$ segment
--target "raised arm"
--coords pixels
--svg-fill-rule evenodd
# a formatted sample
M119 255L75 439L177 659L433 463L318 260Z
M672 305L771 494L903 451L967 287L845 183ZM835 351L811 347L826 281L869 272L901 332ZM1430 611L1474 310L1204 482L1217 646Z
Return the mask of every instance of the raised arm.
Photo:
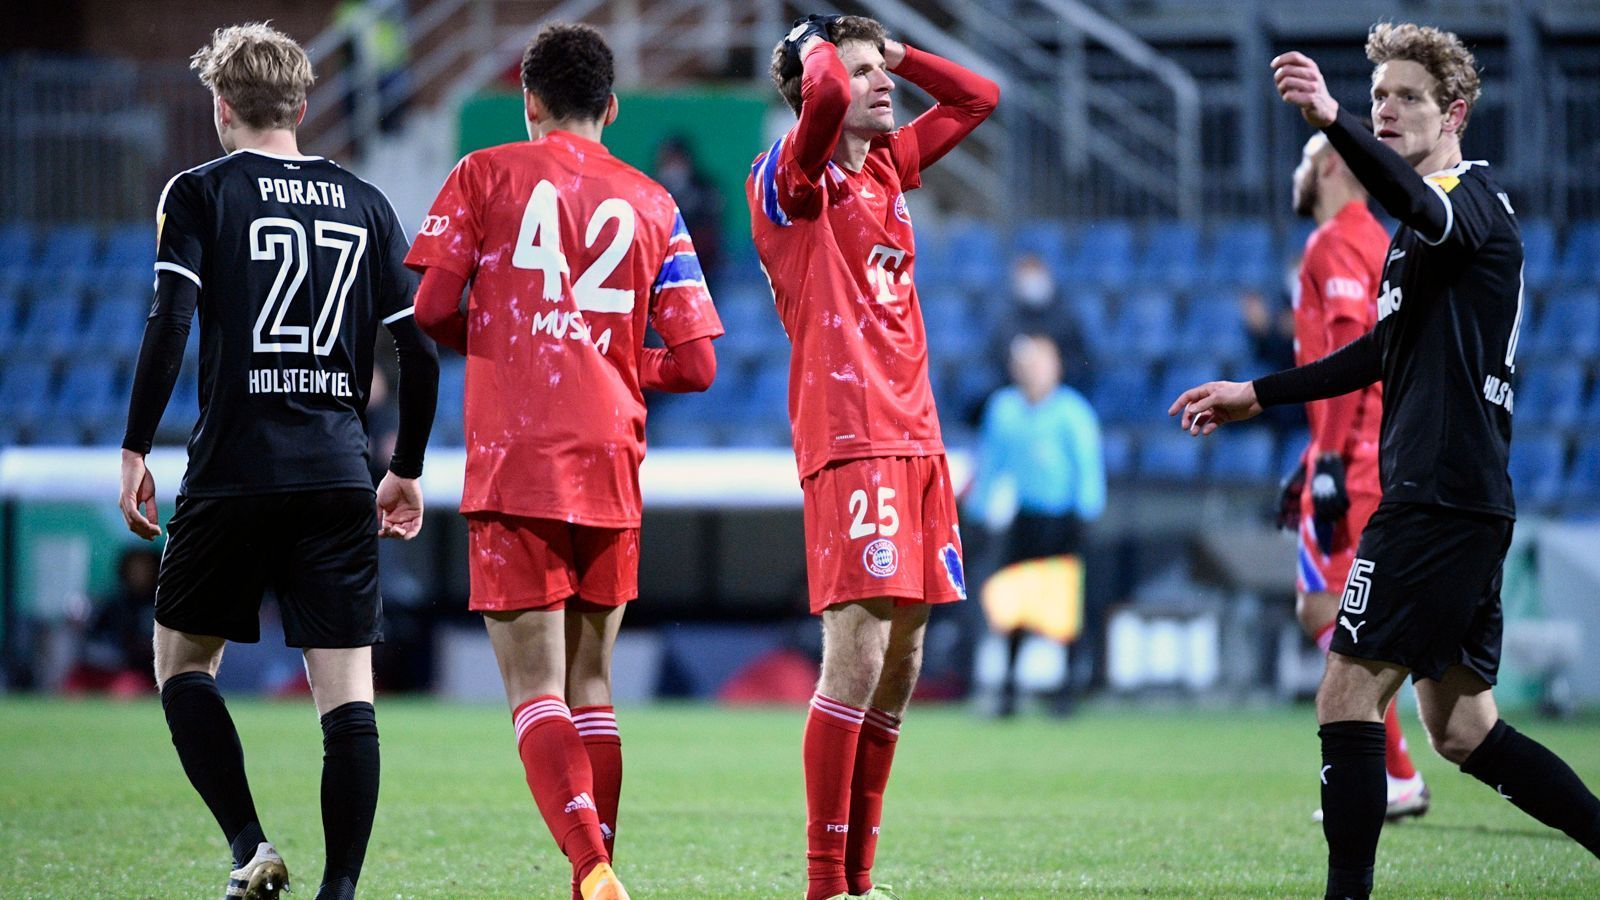
M939 56L890 40L885 47L886 62L893 72L925 91L936 101L936 105L908 125L916 134L920 157L920 168L926 169L951 150L993 112L999 100L999 88L994 82Z
M1450 207L1442 192L1434 188L1397 153L1383 143L1331 97L1322 74L1314 61L1299 52L1289 52L1272 60L1275 81L1282 100L1299 107L1306 121L1327 133L1330 142L1353 173L1386 211L1402 223L1413 228L1429 242L1437 243L1447 236L1450 224Z
M839 141L850 100L849 76L839 58L836 46L819 36L811 39L801 49L803 64L801 91L803 100L798 122L792 133L792 158L808 181L815 183L820 179Z

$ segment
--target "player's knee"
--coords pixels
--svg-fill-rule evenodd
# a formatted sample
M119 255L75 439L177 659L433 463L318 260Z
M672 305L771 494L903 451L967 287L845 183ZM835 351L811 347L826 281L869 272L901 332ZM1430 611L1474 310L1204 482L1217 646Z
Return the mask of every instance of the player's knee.
M1429 727L1425 719L1424 725L1431 746L1441 757L1458 766L1462 765L1482 743L1487 734L1481 730L1457 725L1447 725L1435 728Z

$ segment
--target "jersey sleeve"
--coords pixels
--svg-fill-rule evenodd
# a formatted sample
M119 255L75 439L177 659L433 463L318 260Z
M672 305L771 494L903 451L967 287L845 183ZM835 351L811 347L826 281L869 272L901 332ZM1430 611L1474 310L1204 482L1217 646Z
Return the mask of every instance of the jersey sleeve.
M201 287L204 264L205 208L202 184L199 176L187 172L174 177L164 189L158 204L157 219L157 259L154 270L172 272L193 282L197 287Z
M919 138L916 130L908 126L894 131L878 139L881 146L887 150L900 182L901 191L910 191L922 186L921 172L924 167Z
M419 272L431 267L443 268L464 280L471 280L478 266L482 232L480 222L479 185L481 162L470 154L458 163L444 182L409 251L404 257L404 264Z
M1509 215L1509 210L1472 169L1458 174L1443 173L1427 176L1425 180L1429 188L1443 201L1446 212L1446 224L1442 236L1436 241L1423 238L1424 242L1437 247L1456 247L1471 252L1481 246L1493 228L1496 216Z
M1311 285L1320 299L1325 330L1333 330L1335 323L1346 320L1356 323L1364 329L1370 317L1368 309L1373 303L1377 293L1369 265L1362 259L1359 249L1347 240L1335 237L1319 248L1320 252L1308 254L1305 264ZM1338 349L1344 343L1328 343L1328 350Z
M682 215L674 208L673 221L666 251L651 289L651 306L652 324L668 346L676 346L701 337L717 337L725 332L713 304L690 236Z
M379 212L381 250L377 257L381 268L377 275L377 309L383 325L388 325L413 314L418 276L405 265L410 246L397 213L385 197Z

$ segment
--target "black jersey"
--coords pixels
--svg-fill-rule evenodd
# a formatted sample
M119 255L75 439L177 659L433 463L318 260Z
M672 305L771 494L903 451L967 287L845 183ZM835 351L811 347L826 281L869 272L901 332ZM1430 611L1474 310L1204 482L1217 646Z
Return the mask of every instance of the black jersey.
M1425 503L1514 518L1514 502L1508 470L1517 335L1523 320L1523 247L1512 205L1483 161L1470 161L1426 177L1427 185L1445 202L1447 223L1440 239L1433 243L1402 223L1387 252L1378 301L1379 321L1373 333L1381 352L1384 398L1380 444L1380 469L1384 501Z
M416 277L402 264L409 246L394 208L379 190L329 160L242 150L177 175L165 186L158 209L158 271L173 272L199 285L199 417L188 443L189 464L179 493L191 496L220 496L322 488L373 487L368 469L365 412L372 370L376 327L411 315Z

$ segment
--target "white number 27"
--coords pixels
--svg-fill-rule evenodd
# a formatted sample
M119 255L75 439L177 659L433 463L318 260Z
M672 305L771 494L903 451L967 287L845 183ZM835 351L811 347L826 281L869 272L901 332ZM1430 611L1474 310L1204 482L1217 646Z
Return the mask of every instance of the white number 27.
M585 245L592 248L608 220L616 219L617 229L611 241L589 267L577 276L571 286L578 310L611 313L629 313L634 309L635 295L631 289L602 287L624 259L636 231L636 215L630 204L619 198L607 198L596 207L586 227ZM558 190L549 180L541 180L534 188L525 207L512 258L513 267L543 272L543 299L554 301L561 298L562 275L572 272L560 244Z
M877 533L886 537L897 533L899 525L899 515L891 503L897 492L891 488L879 487L877 491L877 523L867 522L868 496L865 490L858 489L851 494L848 503L849 511L853 518L849 533L851 540Z

